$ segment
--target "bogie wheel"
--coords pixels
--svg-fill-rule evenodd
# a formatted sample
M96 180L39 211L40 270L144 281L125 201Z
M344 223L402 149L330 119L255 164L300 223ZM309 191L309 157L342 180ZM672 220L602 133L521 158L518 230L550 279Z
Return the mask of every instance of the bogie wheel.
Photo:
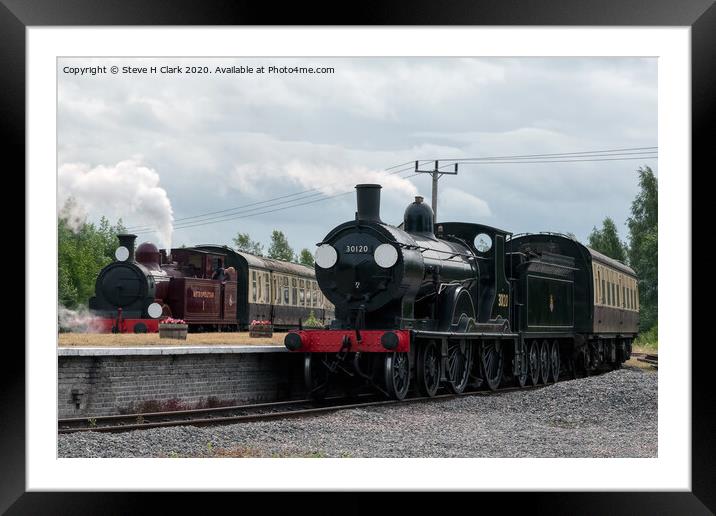
M439 388L441 375L441 353L439 348L435 341L427 341L418 351L417 366L416 373L419 391L422 395L430 397L434 396Z
M394 353L386 353L384 364L384 383L389 397L393 399L402 400L406 397L410 386L410 367L408 353L392 352Z
M523 339L518 342L519 359L515 354L515 360L518 360L518 373L515 378L517 383L521 388L526 386L529 375L529 360L528 347Z
M307 393L309 398L316 401L320 401L325 398L328 388L328 371L326 367L323 363L323 359L325 355L321 355L306 353L304 360L304 380Z
M539 382L539 376L541 367L540 362L540 349L539 345L537 341L533 341L530 346L529 351L529 357L528 361L529 365L529 373L530 381L532 385L537 385Z
M494 391L498 389L502 379L503 369L503 349L500 340L493 340L491 341L483 342L480 347L481 351L481 367L483 376L489 388Z
M551 378L554 383L559 382L560 370L560 347L558 341L554 340L552 344L551 349L550 356L550 360Z
M540 383L547 384L550 374L550 344L544 340L540 348Z
M449 389L456 394L461 394L467 386L472 365L472 346L465 340L453 341L448 343L447 376Z

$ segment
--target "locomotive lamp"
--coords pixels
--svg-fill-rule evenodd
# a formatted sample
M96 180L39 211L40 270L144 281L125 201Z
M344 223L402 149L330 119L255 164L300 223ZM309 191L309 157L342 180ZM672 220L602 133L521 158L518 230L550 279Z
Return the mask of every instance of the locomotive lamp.
M122 246L120 246L116 249L115 254L115 258L119 261L126 261L129 257L129 251L126 247Z
M387 243L383 243L377 247L374 253L374 259L377 265L385 269L392 267L397 263L398 257L398 253L394 246Z
M336 249L332 246L328 244L321 244L317 249L315 255L315 263L320 267L326 269L333 267L336 263L338 258Z

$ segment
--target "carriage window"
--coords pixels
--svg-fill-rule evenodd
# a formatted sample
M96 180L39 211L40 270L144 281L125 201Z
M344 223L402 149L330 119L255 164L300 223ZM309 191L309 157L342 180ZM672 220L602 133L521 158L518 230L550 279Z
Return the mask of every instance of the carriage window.
M601 304L605 304L606 303L605 294L606 294L605 281L603 278L601 281Z
M317 291L314 289L312 292L312 306L315 307L317 306Z
M274 277L273 282L272 299L274 299L274 303L276 304L280 304L280 295L277 286L277 279L275 278Z
M252 271L252 298L253 302L257 302L257 290L256 271Z
M262 300L262 274L258 272L258 278L256 282L257 288L257 300L260 301Z
M626 307L626 287L622 287L622 306L623 308Z
M615 306L618 307L620 306L620 292L619 285L617 284L614 285L616 296L616 301Z
M266 303L270 303L271 299L270 286L270 280L268 274L266 274L265 277L265 299Z
M283 289L283 299L284 299L283 303L287 305L289 304L289 291L288 287L284 286Z
M305 306L305 290L304 288L300 288L299 292L300 306Z

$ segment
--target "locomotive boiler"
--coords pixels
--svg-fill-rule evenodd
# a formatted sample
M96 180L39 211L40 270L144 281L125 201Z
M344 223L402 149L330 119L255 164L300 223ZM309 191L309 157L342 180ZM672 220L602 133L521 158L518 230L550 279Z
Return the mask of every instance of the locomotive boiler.
M294 331L285 336L285 346L291 351L304 353L304 375L308 394L320 399L337 380L350 388L366 384L392 398L403 399L414 385L421 394L433 397L441 385L458 394L470 386L496 389L505 380L522 385L555 381L577 362L587 369L617 365L627 358L630 344L638 329L631 318L613 334L601 333L594 326L574 326L573 310L580 310L579 321L592 318L595 307L592 297L593 252L572 239L559 235L523 235L513 241L511 233L490 226L465 222L435 222L432 210L419 195L405 210L402 224L395 226L382 222L380 215L380 185L357 184L357 209L354 220L338 225L318 243L315 257L316 279L324 295L335 305L335 319L328 329ZM636 277L624 264L619 265L624 287Z

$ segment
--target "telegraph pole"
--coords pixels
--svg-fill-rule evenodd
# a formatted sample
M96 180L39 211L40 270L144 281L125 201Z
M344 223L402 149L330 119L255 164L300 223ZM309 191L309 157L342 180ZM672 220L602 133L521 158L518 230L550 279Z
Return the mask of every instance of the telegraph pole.
M432 178L432 208L434 215L434 224L437 220L438 186L438 182L439 178L446 174L451 175L457 175L458 171L458 163L455 163L454 167L454 171L440 171L439 162L437 159L434 164L434 170L419 170L419 162L415 160L415 173L424 173L431 174Z

